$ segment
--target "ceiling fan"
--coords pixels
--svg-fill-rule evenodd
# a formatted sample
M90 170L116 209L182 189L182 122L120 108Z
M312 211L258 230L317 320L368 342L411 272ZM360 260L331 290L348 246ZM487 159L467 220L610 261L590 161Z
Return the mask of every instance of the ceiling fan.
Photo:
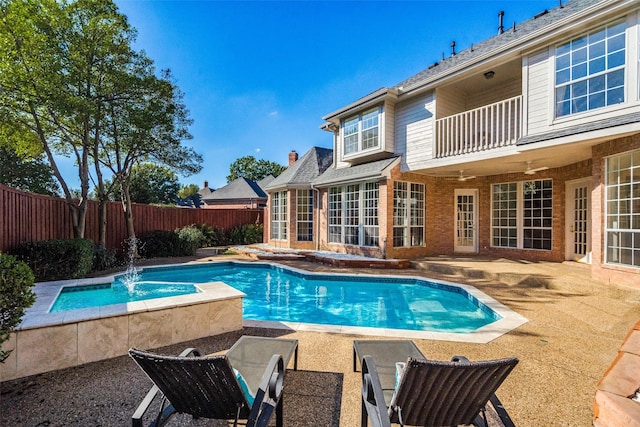
M526 168L524 172L524 174L529 175L533 175L541 171L547 170L550 168L545 166L536 168L531 168L531 161L526 161Z
M447 179L452 180L456 180L460 182L466 182L464 181L470 180L476 178L476 176L470 176L472 175L466 176L463 174L463 170L461 170L459 171L459 175L460 176L447 178Z

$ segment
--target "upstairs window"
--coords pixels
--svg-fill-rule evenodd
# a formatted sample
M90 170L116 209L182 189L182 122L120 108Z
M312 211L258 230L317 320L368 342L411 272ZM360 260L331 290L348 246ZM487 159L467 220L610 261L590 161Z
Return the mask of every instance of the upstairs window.
M624 92L626 44L625 34L626 26L625 22L617 22L557 47L556 52L555 83L556 97L556 117L561 117L624 102Z
M347 119L343 123L343 131L344 155L356 153L361 151L379 147L379 120L380 108L376 107L361 114Z

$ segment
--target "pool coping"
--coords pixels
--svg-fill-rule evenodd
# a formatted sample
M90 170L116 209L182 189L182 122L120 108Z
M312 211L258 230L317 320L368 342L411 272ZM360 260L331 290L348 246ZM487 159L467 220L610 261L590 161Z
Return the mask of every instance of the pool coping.
M186 268L201 267L223 263L255 266L257 264L270 265L308 276L334 276L355 275L366 278L409 279L422 280L448 287L457 287L501 317L491 323L471 332L455 333L367 327L318 324L298 322L254 320L243 319L243 326L254 327L373 336L438 340L472 343L488 343L528 322L526 318L473 286L415 275L371 274L332 272L314 272L274 262L227 260L189 263L169 264L137 268L138 271L178 267ZM212 282L195 285L201 292L191 294L82 309L50 313L48 311L63 287L101 284L113 282L115 276L126 273L124 272L95 278L36 283L35 291L37 296L35 305L27 310L22 322L17 330L29 329L96 319L102 317L124 315L137 312L150 311L195 304L207 301L221 300L247 296L243 293L223 282Z

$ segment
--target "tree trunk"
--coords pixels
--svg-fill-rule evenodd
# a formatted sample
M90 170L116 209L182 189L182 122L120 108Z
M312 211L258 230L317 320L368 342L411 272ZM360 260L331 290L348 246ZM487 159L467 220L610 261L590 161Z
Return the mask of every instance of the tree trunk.
M122 201L124 215L127 232L127 237L130 244L130 248L133 248L133 252L132 257L139 258L137 244L133 245L130 243L136 242L136 238L134 226L134 221L132 209L132 204L129 189L129 181L121 181Z

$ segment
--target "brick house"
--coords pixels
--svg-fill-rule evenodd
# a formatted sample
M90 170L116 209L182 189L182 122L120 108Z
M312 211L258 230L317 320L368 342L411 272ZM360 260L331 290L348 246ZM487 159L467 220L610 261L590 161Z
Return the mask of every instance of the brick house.
M500 19L497 35L438 62L392 87L379 89L323 117L323 129L333 134L333 151L321 155L331 157L331 166L314 168L306 156L317 157L320 149L314 148L290 167L292 173L268 185L267 240L272 246L319 249L389 258L414 258L439 255L477 255L536 261L576 261L589 264L594 278L625 284L640 284L640 2L628 0L572 0L505 30Z

